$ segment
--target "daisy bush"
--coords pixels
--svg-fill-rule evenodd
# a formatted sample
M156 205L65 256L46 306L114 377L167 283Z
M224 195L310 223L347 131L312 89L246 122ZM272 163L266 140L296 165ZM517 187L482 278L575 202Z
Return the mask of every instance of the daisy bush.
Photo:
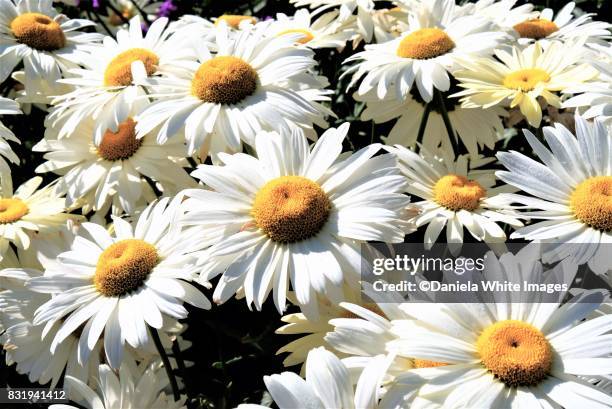
M159 0L0 0L0 388L39 388L65 392L63 402L28 402L28 407L115 409L319 408L324 409L475 408L612 408L612 29L610 1L432 0ZM451 256L475 242L488 248L486 264L471 278L517 280L546 285L562 277L569 285L558 299L490 292L461 303L445 303L436 298L410 299L394 292L374 295L374 286L362 280L368 260L382 255L365 244L417 244L427 251L442 245ZM420 271L413 280L427 279Z

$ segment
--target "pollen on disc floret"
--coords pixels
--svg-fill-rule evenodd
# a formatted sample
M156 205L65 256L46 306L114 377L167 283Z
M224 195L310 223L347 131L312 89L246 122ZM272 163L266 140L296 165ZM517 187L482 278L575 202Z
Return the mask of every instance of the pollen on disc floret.
M444 176L437 181L433 188L434 201L440 205L450 210L456 211L463 210L473 211L480 206L480 200L486 196L486 191L478 182L468 179L464 176L454 174L450 174Z
M99 256L94 277L94 284L97 290L102 294L108 297L117 297L131 292L142 286L159 261L159 256L156 248L152 245L142 240L136 239L126 239L117 242L106 248Z
M289 243L304 240L314 236L320 231L328 219L331 209L331 202L326 194L318 184L306 178L299 176L283 176L270 181L259 190L255 198L251 212L257 226L274 241L282 243Z
M10 22L10 27L12 32L17 41L37 50L46 51L53 51L65 47L66 43L66 37L59 23L48 16L38 13L25 13L18 16Z

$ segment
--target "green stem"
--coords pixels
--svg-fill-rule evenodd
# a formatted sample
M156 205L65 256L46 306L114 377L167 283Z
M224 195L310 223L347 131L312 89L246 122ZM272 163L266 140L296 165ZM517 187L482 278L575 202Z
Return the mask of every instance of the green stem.
M172 351L177 363L178 368L184 382L187 395L191 396L189 389L189 385L186 370L186 368L180 347L177 340L175 340L172 345Z
M444 101L444 98L441 91L435 89L434 92L438 103L440 107L440 112L443 118L444 123L446 128L453 151L456 157L459 153L459 151L455 133L452 126Z
M422 144L423 139L427 124L428 120L432 107L432 102L430 102L426 104L425 109L422 115L416 141L417 145Z
M162 344L158 333L156 329L149 326L149 330L152 337L154 343L160 355L164 367L167 375L169 379L175 401L178 401L180 399L180 395L178 386L176 378L174 374L167 355L165 350Z
M139 12L143 19L143 23L147 25L147 27L149 23L148 19L148 15L146 13L134 0L130 0L130 1L132 4L138 11Z

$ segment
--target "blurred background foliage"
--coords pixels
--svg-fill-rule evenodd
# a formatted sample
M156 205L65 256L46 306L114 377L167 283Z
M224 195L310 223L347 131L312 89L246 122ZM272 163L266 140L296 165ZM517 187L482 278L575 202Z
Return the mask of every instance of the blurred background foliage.
M184 354L184 358L190 362L185 380L186 387L194 398L190 404L191 408L232 408L243 402L266 404L270 402L263 381L263 376L283 371L282 356L276 356L276 351L294 338L288 336L274 335L275 329L281 326L280 317L272 304L267 302L262 312L250 311L243 300L231 300L224 305L216 306L210 311L192 310L187 323L188 328L183 337L193 344ZM355 51L349 46L342 52L331 50L316 51L321 72L330 80L330 88L336 90L332 103L332 108L339 118L330 120L332 127L348 120L352 123L347 149L357 149L378 140L388 132L392 123L375 125L370 122L360 122L359 118L363 105L354 101L351 96L352 91L345 92L348 79L338 80L342 70L342 61ZM185 14L195 14L205 17L214 17L224 14L252 14L261 18L272 17L280 12L292 14L294 9L287 0L195 0L174 0L170 18L175 19ZM12 144L21 161L21 166L12 168L15 186L34 176L34 168L43 161L41 155L31 152L31 147L42 138L44 131L43 123L45 112L33 106L28 115L2 117L3 122L23 141L20 146ZM56 4L68 15L74 17L81 15L97 21L96 14L106 10L105 0L81 0L78 7ZM609 20L612 15L612 0L576 0L580 12L597 13L600 20ZM26 376L17 375L13 367L6 367L3 353L0 357L0 387L19 387L38 386L29 384ZM538 8L550 7L557 11L566 4L566 0L537 0L531 2ZM521 137L500 142L500 147L524 151ZM15 82L10 79L0 85L0 95L14 97ZM379 8L392 6L391 3L377 2ZM417 235L411 235L409 240L418 242L422 238ZM290 308L288 312L297 312L296 308ZM53 176L44 176L49 182ZM299 371L299 366L290 369ZM527 2L519 0L518 4ZM515 127L520 128L524 122Z

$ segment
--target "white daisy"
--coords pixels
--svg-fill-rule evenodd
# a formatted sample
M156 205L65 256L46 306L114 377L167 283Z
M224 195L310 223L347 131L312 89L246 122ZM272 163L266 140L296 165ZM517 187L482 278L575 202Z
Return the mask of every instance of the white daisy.
M373 14L375 11L375 0L289 0L297 8L307 6L315 9L312 14L318 14L327 10L338 7L338 22L344 24L350 21L356 10L356 27L360 37L369 43L372 39L374 32L374 27Z
M376 123L387 122L393 119L397 119L387 137L383 139L385 143L391 145L398 144L409 147L415 146L420 125L428 104L413 90L407 98L398 101L393 94L387 94L384 99L379 99L373 90L364 96L354 95L356 101L366 101L366 107L362 112L361 117L362 121L372 120ZM451 122L457 134L472 157L476 158L483 147L493 149L502 134L504 129L501 117L508 115L502 107L492 107L488 109L472 109L464 108L453 99L444 98L445 107ZM438 100L430 102L430 111L421 143L428 151L435 151L441 144L443 149L452 149L442 115Z
M516 33L519 38L518 42L522 45L537 41L546 47L553 42L559 42L563 43L580 39L585 39L587 45L594 44L605 44L607 39L611 38L610 28L612 28L612 24L600 21L592 21L591 17L595 14L585 13L575 18L572 14L575 8L575 2L569 2L554 16L553 10L549 8L542 10L536 18L530 18L516 24L513 27Z
M119 218L113 216L115 237L111 236L102 226L86 222L81 227L92 237L77 236L71 250L58 255L57 264L46 266L45 276L32 279L27 285L34 291L53 294L51 300L39 307L35 314L34 325L52 325L59 321L61 326L51 344L52 353L69 336L79 329L79 362L86 362L99 338L103 338L105 356L112 368L118 368L121 362L126 342L136 349L150 342L148 326L156 330L162 328L165 317L180 319L187 317L187 311L182 304L186 302L200 308L210 309L210 304L206 297L187 281L193 280L192 256L187 254L182 239L182 231L177 222L177 209L183 197L178 196L171 202L166 198L155 204L150 205L140 216L134 226Z
M22 184L14 193L12 184L11 175L6 173L1 176L0 191L0 255L5 254L10 242L19 248L27 249L34 233L44 234L61 230L68 220L81 220L81 216L66 213L65 199L56 192L53 184L38 189L44 179L40 177L35 177Z
M372 16L374 27L374 38L376 43L381 43L392 40L398 37L409 29L408 20L408 13L409 9L406 3L401 3L397 6L389 9L378 9L373 11ZM358 34L353 40L353 47L355 48L362 39Z
M147 97L143 87L134 84L136 80L150 76L170 73L181 69L180 64L192 55L192 50L175 36L170 37L169 32L165 29L168 19L161 18L155 21L143 37L140 16L131 19L129 29L122 29L117 32L117 40L110 37L104 37L103 46L89 49L90 53L83 62L84 68L70 70L71 76L61 81L77 87L74 91L56 98L53 102L57 106L50 115L50 125L60 127L59 136L65 137L78 127L82 120L90 117L95 120L94 134L96 146L100 143L105 132L109 129L116 133L120 123L124 122L134 109L137 101Z
M349 57L346 62L360 61L346 72L354 72L351 85L363 77L357 92L360 96L376 88L378 98L384 98L390 91L396 94L396 99L405 99L415 82L421 96L426 102L432 101L434 90L447 91L450 87L449 73L457 69L456 60L460 58L469 58L489 54L505 36L503 32L488 31L491 25L488 21L469 16L455 17L455 0L434 0L421 3L419 8L409 15L409 31L403 33L401 37L385 43L366 46L364 51Z
M164 391L169 382L167 377L160 368L160 363L154 362L147 365L142 364L135 369L131 369L126 365L122 365L117 374L107 365L100 365L95 377L96 391L92 390L87 383L71 376L66 376L64 383L74 391L74 396L71 400L78 402L80 406L58 404L50 405L49 409L75 409L83 407L90 409L139 409L143 408L152 409L186 409L185 402L187 397L183 397L178 401L174 401L172 397L167 395Z
M185 161L186 149L184 143L179 139L175 139L163 145L159 145L151 133L137 140L135 130L136 122L130 116L125 121L119 124L117 132L106 130L98 146L94 145L93 139L95 124L91 118L84 119L69 137L59 139L57 129L49 126L44 138L31 149L36 152L45 152L44 157L47 161L37 167L36 172L53 172L63 176L58 180L57 190L67 192L68 205L83 204L85 214L91 210L105 214L112 202L113 214L128 213L132 215L139 204L152 202L157 197L146 179L161 183L165 195L172 195L182 189L196 184L182 168L189 164Z
M380 150L380 145L371 145L350 156L339 158L348 128L348 123L339 128L327 130L310 150L306 138L299 132L284 136L272 133L259 133L256 142L257 158L242 154L219 156L225 166L202 165L192 174L214 190L189 190L184 205L187 212L184 223L198 226L204 233L217 232L218 242L205 252L204 276L211 277L223 272L214 294L214 301L223 303L242 286L249 306L252 302L259 310L273 287L275 304L280 313L285 309L288 280L292 283L298 303L305 315L317 316L316 292L338 302L342 297L342 283L347 278L345 271L360 271L359 243L368 240L401 243L410 226L401 219L409 198L400 193L405 184L392 155L372 156Z
M612 119L612 45L609 44L605 47L593 46L599 52L595 53L596 58L590 59L589 63L595 67L599 72L599 76L595 81L578 85L574 88L567 89L562 92L569 94L575 94L575 96L564 101L562 105L563 108L577 108L583 117L590 119L597 118L609 124Z
M464 239L463 234L464 227L477 240L489 243L498 243L506 241L506 235L498 223L505 223L515 226L523 226L514 213L508 210L505 201L499 199L499 193L514 190L505 185L497 186L494 171L480 168L494 161L494 158L481 157L469 160L467 155L462 155L455 159L449 151L441 151L437 156L423 149L419 154L398 145L386 148L397 155L402 172L408 179L407 192L424 200L413 203L420 213L413 219L417 227L427 225L424 241L428 249L436 242L441 231L446 227L447 243L462 243Z
M612 329L612 314L584 321L585 317L599 306L604 298L602 292L590 292L577 297L562 305L551 303L508 303L480 304L476 303L430 304L404 304L401 308L418 320L393 322L393 330L400 339L389 344L389 349L405 356L446 363L450 365L417 370L399 376L407 385L397 384L400 390L391 392L396 396L413 393L410 380L425 378L429 381L418 390L419 396L434 403L430 406L450 408L479 407L510 408L521 407L536 408L567 407L609 408L612 404L612 398L578 376L610 376L612 363L609 333Z
M460 60L465 69L453 73L459 81L459 86L465 89L453 95L461 98L464 107L471 108L488 108L499 104L513 108L518 106L530 125L539 128L542 118L542 109L537 99L542 98L551 106L561 108L561 100L557 92L572 88L597 76L597 70L583 62L585 55L584 49L580 44L566 45L559 43L553 43L543 51L541 44L537 43L522 50L514 46L511 53L499 49L494 53L500 62L490 58L468 59Z
M71 68L75 68L84 61L85 54L84 47L99 42L103 36L96 33L84 33L77 30L96 24L86 19L70 19L58 13L52 6L52 0L0 0L0 82L4 81L19 63L23 61L25 74L25 87L27 93L45 93L50 96L58 93L57 81Z
M274 36L289 34L302 34L297 42L313 49L326 48L334 48L341 49L345 46L347 41L354 35L354 28L350 25L335 22L338 15L338 11L332 11L324 14L315 19L313 15L306 9L298 9L293 16L288 16L282 13L278 13L275 20L269 25L269 35Z
M600 120L592 124L576 115L576 137L561 124L543 128L543 133L550 150L545 147L530 131L524 131L528 143L543 163L537 162L516 151L498 153L499 160L509 170L496 172L497 177L533 196L519 195L507 196L508 201L522 204L521 208L534 210L521 213L522 218L544 220L525 227L512 234L510 238L523 238L529 240L556 241L558 245L553 245L547 259L553 261L572 255L579 265L588 261L592 270L603 273L612 265L609 245L612 241L612 202L610 197L612 190L612 144L609 132Z
M5 170L11 171L8 165L5 161L5 157L12 163L19 164L19 159L10 146L7 141L20 143L19 139L15 136L13 132L0 121L0 162L4 163L0 166ZM0 115L15 115L20 114L19 104L11 99L0 97Z
M460 6L456 14L463 15L475 15L489 20L502 30L513 33L515 33L514 26L519 23L537 18L539 13L535 11L533 4L527 3L515 7L517 0L479 0L474 3L467 2Z
M376 409L379 398L379 381L386 368L387 362L383 356L376 357L359 378L354 389L349 368L333 354L323 348L316 348L309 353L306 365L306 380L302 379L296 373L288 372L264 377L264 382L274 401L280 409L308 408L313 409L359 409L363 408ZM238 405L238 409L264 409L264 406L251 404Z
M276 130L288 134L292 127L312 128L313 124L326 126L323 116L327 113L310 100L310 89L318 85L317 79L308 71L316 65L312 51L304 47L296 47L295 42L302 36L298 34L270 37L265 37L266 26L251 27L234 34L222 26L218 28L216 40L218 51L213 57L202 43L198 48L198 60L185 65L188 70L173 77L150 78L143 82L148 85L158 100L138 116L137 132L142 136L162 124L157 141L164 142L184 127L190 154L201 148L203 152L240 151L242 141L253 146L256 133L261 130Z

